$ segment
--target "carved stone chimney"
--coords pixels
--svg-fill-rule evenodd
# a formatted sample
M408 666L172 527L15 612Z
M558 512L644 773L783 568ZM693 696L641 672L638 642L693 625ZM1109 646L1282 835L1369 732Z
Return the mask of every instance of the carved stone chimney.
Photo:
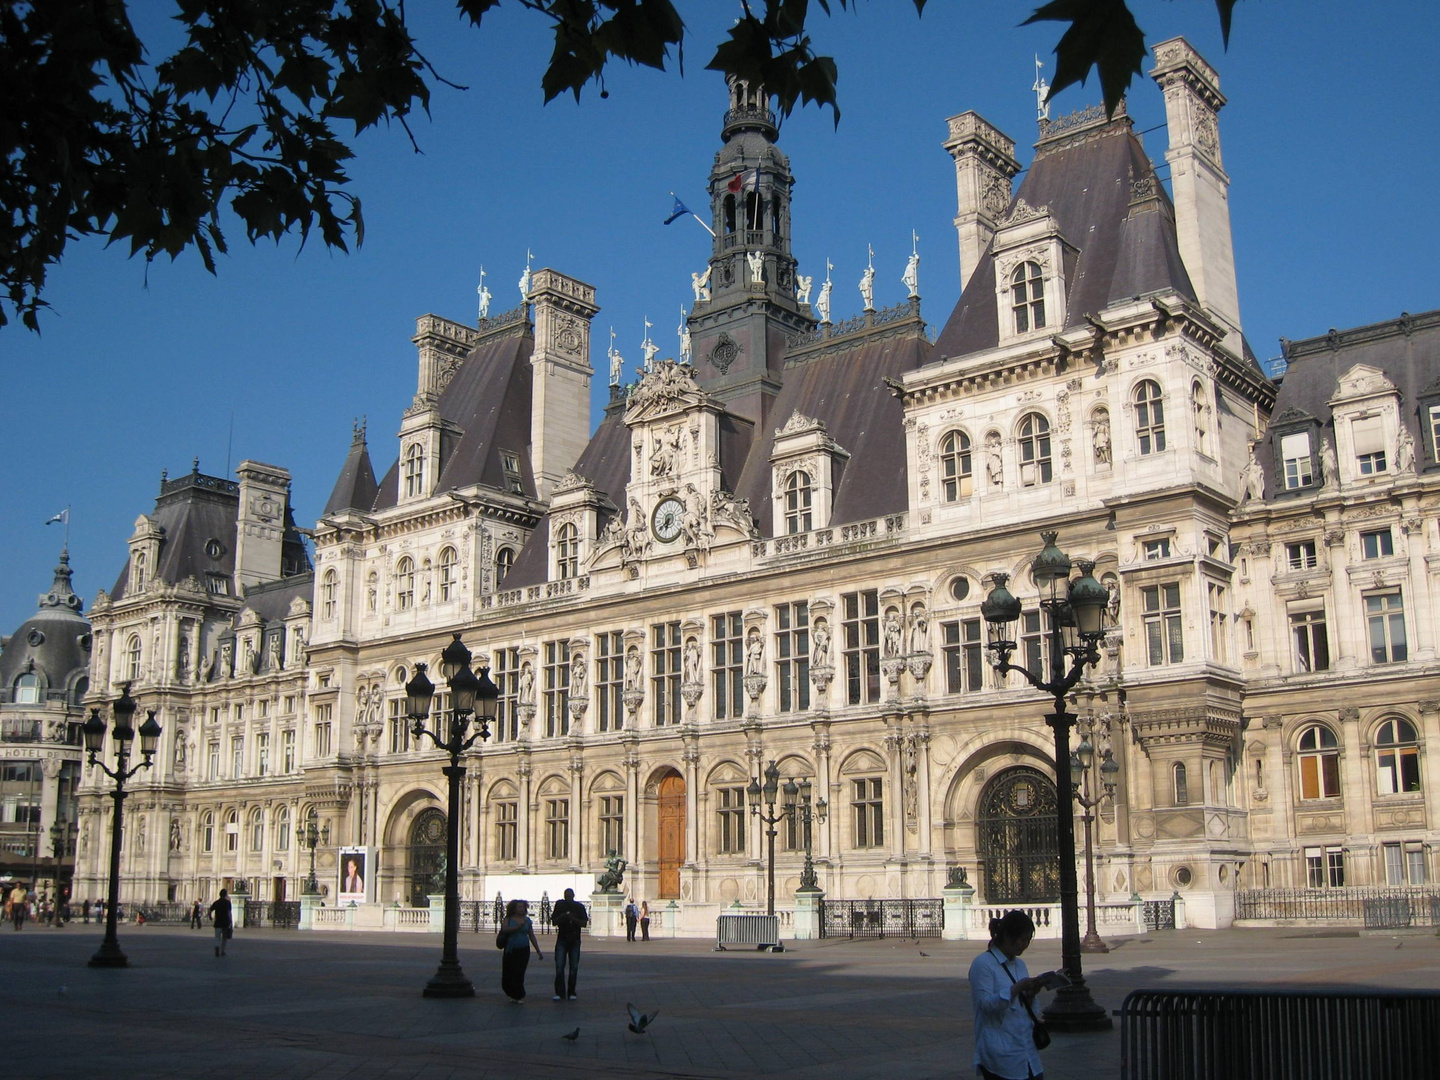
M954 221L959 237L960 278L963 291L979 260L993 237L997 223L1004 216L1012 197L1012 180L1021 167L1014 155L1014 142L972 110L948 119L949 137L944 145L955 161L957 186L957 214Z
M534 273L530 298L534 305L535 339L531 357L532 379L531 459L538 496L546 499L557 483L573 467L589 438L590 381L594 373L589 361L591 319L598 311L594 287L547 268Z
M235 564L235 581L238 589L278 579L282 570L282 552L286 523L286 513L292 477L286 469L247 459L238 465L239 495Z
M1201 304L1227 331L1227 346L1238 354L1241 326L1228 199L1229 176L1223 170L1217 113L1227 103L1219 88L1218 73L1182 38L1174 38L1153 46L1156 65L1150 73L1164 93L1170 145L1165 157L1171 168L1171 185L1180 253Z

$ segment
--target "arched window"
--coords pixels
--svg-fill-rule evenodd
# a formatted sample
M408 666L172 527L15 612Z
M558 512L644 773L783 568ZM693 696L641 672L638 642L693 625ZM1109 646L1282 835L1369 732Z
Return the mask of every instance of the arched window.
M264 852L264 822L262 813L258 808L252 811L249 821L250 843L249 850L254 853Z
M1164 451L1166 446L1162 397L1160 386L1152 380L1143 380L1136 386L1133 397L1139 453L1143 456Z
M736 226L736 202L733 194L727 194L724 199L723 206L723 221L725 234L734 234Z
M1340 779L1338 741L1334 733L1328 727L1316 724L1308 727L1302 731L1298 742L1300 773L1300 797L1304 800L1310 800L1340 797Z
M1047 418L1038 413L1029 413L1022 418L1018 430L1019 455L1022 487L1051 482L1052 468L1050 426Z
M275 828L275 850L280 851L288 851L291 843L290 813L288 807L281 807L277 810Z
M338 576L335 570L331 569L326 571L322 580L321 597L321 613L323 619L330 620L334 618L336 613L338 590Z
M791 535L810 531L812 527L812 514L813 484L808 474L803 470L796 469L787 479L785 497L785 519L786 533Z
M438 559L438 593L440 602L447 602L456 598L458 586L457 574L458 558L455 549L447 546L441 550Z
M214 850L214 833L215 819L213 811L207 811L202 814L200 822L200 844L202 852L209 853Z
M1417 735L1415 727L1407 720L1397 718L1384 721L1377 731L1375 739L1377 772L1377 793L1383 795L1421 791Z
M13 701L18 704L35 704L40 702L42 685L40 677L33 673L24 673L17 679L14 688Z
M132 682L141 679L142 644L139 634L132 634L128 640L126 648L125 678Z
M560 527L557 533L556 548L557 578L562 579L578 577L578 566L579 544L578 531L575 525L567 523Z
M132 580L135 591L143 591L146 586L148 570L148 561L146 553L142 551L136 551L133 557L134 561L132 576Z
M225 850L232 853L238 851L239 833L238 811L232 810L227 813L225 820Z
M772 237L777 240L781 237L782 227L782 200L779 195L775 195L772 200L771 205L771 227Z
M1209 427L1208 423L1209 405L1205 391L1199 380L1192 382L1191 393L1191 400L1196 449L1202 453L1209 454Z
M415 565L413 559L407 556L402 558L397 565L396 572L396 609L402 611L411 609L414 605L415 593Z
M515 553L513 549L506 547L501 547L495 555L495 570L497 586L505 580L513 565L515 557Z
M406 497L418 497L424 493L424 478L425 458L424 449L420 443L412 443L406 451L404 466L404 481Z
M1187 770L1185 764L1177 762L1172 766L1173 788L1173 806L1185 806L1189 804Z
M1017 266L1011 276L1012 305L1015 333L1021 334L1046 327L1043 272L1036 262L1026 261Z
M943 437L940 446L941 472L945 502L953 502L969 496L973 493L972 450L970 437L964 431L953 431Z

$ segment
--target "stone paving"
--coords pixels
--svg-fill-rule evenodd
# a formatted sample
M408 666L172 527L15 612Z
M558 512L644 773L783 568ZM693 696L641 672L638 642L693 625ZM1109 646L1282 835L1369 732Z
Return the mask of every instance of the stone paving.
M712 952L707 941L586 941L577 1002L552 1003L549 941L543 963L532 959L527 1003L513 1006L498 991L499 956L489 935L462 936L462 962L479 990L472 1000L435 1001L419 994L439 959L439 936L251 930L238 931L226 958L214 958L211 933L166 927L125 927L120 936L132 968L94 971L85 965L102 936L94 924L55 930L28 924L22 932L0 929L0 1069L18 1077L291 1078L608 1078L785 1076L797 1080L971 1077L971 1012L966 974L976 943L896 940L798 942L785 953ZM1087 975L1097 1000L1111 1010L1135 987L1264 984L1440 988L1440 940L1433 936L1361 936L1353 931L1280 929L1169 932L1116 940L1110 954L1086 957ZM1119 1076L1119 1033L1056 1036L1045 1058L1047 1080ZM645 1037L625 1031L625 1002L662 1014ZM1059 964L1058 942L1038 941L1025 957L1035 972ZM560 1038L579 1026L577 1041Z

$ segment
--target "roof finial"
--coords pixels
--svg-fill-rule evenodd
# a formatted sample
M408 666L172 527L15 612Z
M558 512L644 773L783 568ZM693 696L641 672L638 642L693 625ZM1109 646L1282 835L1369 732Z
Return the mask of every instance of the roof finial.
M198 475L199 473L199 459L197 454L192 460L192 473Z
M1037 120L1048 120L1050 115L1050 107L1048 98L1050 88L1041 73L1044 65L1036 53L1035 58L1035 81L1032 88L1037 97Z
M366 442L367 422L367 418L364 414L353 422L352 437L352 444L363 444Z

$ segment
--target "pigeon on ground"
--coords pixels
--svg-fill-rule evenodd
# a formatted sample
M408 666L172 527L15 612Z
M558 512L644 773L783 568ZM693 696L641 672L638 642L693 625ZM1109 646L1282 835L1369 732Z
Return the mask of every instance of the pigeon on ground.
M627 1030L637 1034L646 1034L647 1028L659 1015L659 1009L647 1016L643 1014L632 1004L627 1003L627 1009L630 1020Z
M927 957L930 955L921 950L919 950L919 956L923 957Z
M563 1035L562 1038L568 1041L575 1042L578 1038L580 1033L580 1029L578 1027L571 1032Z

